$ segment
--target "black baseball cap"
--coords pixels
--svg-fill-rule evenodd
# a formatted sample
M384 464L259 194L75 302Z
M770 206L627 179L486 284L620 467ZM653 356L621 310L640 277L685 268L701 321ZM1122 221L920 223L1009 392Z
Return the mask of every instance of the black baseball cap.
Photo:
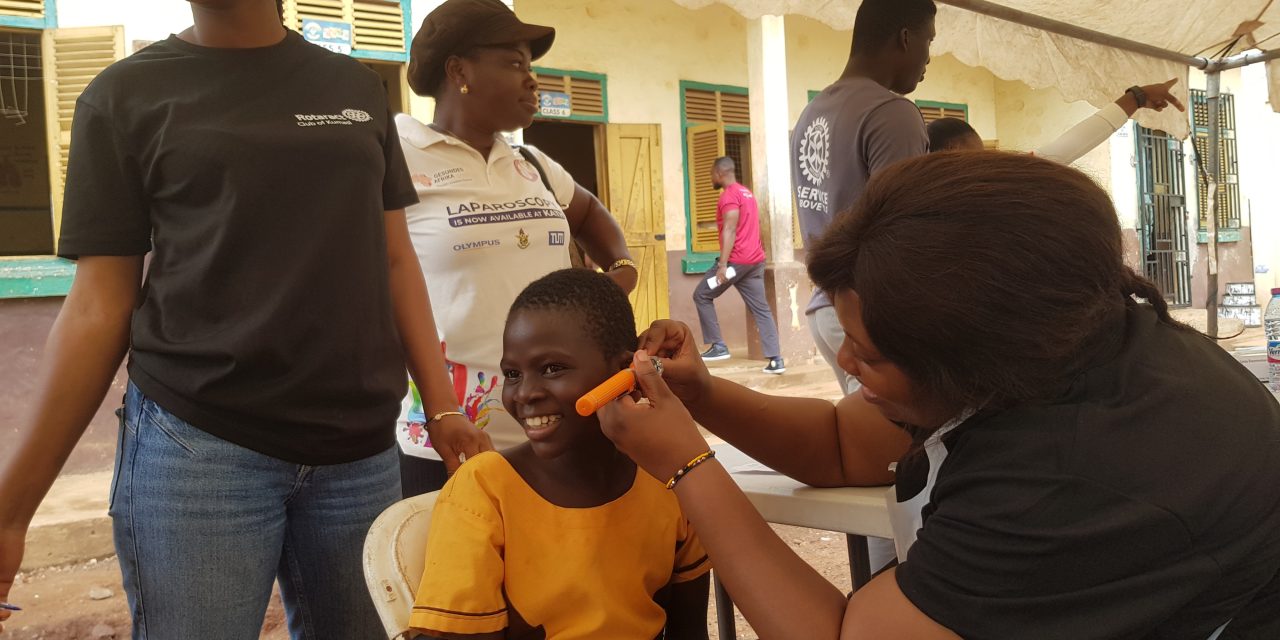
M449 57L477 46L497 46L528 42L534 60L541 57L550 49L555 37L555 31L552 27L528 24L520 21L512 10L500 0L447 0L427 15L412 42L408 79L411 88L420 95L428 95L444 77L444 64Z

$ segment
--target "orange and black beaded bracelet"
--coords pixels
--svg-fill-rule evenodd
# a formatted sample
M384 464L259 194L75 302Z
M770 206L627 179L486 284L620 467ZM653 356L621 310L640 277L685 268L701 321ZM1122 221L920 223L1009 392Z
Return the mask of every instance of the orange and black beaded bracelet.
M686 475L695 468L708 460L714 458L716 454L714 450L708 450L708 451L698 455L676 472L666 484L666 489L672 490L679 481Z

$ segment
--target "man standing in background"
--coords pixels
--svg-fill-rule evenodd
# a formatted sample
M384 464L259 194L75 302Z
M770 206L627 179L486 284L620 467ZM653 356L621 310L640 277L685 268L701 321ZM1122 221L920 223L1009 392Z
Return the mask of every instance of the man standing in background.
M720 157L711 168L712 185L722 190L717 206L716 222L721 247L720 256L695 289L693 296L699 318L704 343L711 345L701 356L706 361L727 360L731 355L721 336L714 300L729 289L729 284L736 288L754 317L768 363L763 372L781 375L786 369L781 355L777 329L765 296L764 275L766 257L762 243L757 201L751 191L737 181L735 161L729 157Z
M812 246L838 214L852 206L872 176L897 161L927 153L928 141L922 116L914 103L903 97L916 89L930 60L930 46L935 34L936 8L932 0L864 0L856 15L851 56L840 78L821 92L803 112L795 128L792 141L792 176L801 232L806 246ZM817 289L806 310L810 329L820 353L833 369L845 394L852 394L860 384L837 364L836 356L844 337L829 298Z

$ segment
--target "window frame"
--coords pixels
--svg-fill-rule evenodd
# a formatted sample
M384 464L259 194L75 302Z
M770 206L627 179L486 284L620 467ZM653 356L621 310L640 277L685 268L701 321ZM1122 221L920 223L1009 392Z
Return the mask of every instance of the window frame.
M750 134L751 128L747 126L725 124L722 120L718 122L707 122L700 120L690 120L688 116L686 95L689 89L745 96L749 95L748 88L739 86L714 84L687 80L680 80L679 91L681 128L682 166L689 172L689 152L687 136L690 127L701 124L718 124L728 133L741 133ZM680 262L684 274L699 274L709 270L719 253L695 252L693 248L693 223L688 174L683 179L684 201L684 211L686 226L686 253Z
M538 119L549 121L565 121L595 123L603 124L609 122L609 107L608 78L606 74L575 70L569 70L537 66L531 68L537 75L558 76L594 81L600 84L602 107L602 115L575 114L571 103L571 115L566 117L544 117L540 115L534 116Z

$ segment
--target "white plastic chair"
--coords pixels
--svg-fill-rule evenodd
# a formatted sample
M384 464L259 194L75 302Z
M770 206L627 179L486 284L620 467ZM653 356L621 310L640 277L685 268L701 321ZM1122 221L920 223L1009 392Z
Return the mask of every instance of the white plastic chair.
M408 629L416 589L420 583L425 563L425 546L431 517L438 491L400 501L387 509L375 520L366 537L363 555L364 574L371 597L388 637L394 639L401 638Z

